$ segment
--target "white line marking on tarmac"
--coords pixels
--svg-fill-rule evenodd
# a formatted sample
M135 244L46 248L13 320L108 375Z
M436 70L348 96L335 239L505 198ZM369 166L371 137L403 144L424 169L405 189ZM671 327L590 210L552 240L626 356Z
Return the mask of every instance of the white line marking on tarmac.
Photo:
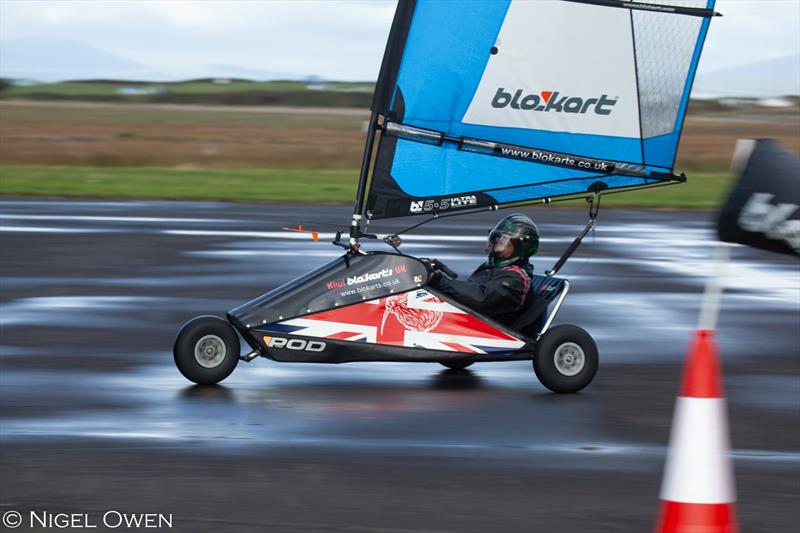
M230 219L198 218L177 218L155 217L137 217L115 216L52 215L28 215L0 214L0 219L27 220L51 220L74 221L99 221L122 222L147 222L170 223L231 223L240 221Z
M301 233L284 231L235 231L213 230L194 230L169 229L161 231L166 234L189 236L223 236L302 240L311 240L310 235ZM485 243L487 238L482 236L433 234L415 234L411 235L402 235L402 240L409 243L420 242L470 242ZM318 236L320 240L333 239L336 234L319 232ZM542 239L542 242L571 242L572 238L564 239ZM378 241L369 239L362 239L362 244L367 244ZM343 234L343 239L347 236Z
M0 231L7 232L43 233L60 233L64 234L68 233L73 234L100 233L112 233L125 231L121 230L100 228L65 228L26 226L0 226Z
M270 256L277 256L298 257L298 251L267 251L245 250L214 250L212 251L201 251L187 252L187 255L202 257L213 257L217 256L224 257ZM341 255L341 251L337 249L325 252L317 251L302 251L302 256L307 257L325 257L334 258Z
M220 236L241 237L264 238L299 240L312 240L308 234L296 233L285 231L228 231L206 230L190 230L170 229L161 232L171 235L196 236ZM461 236L439 235L405 235L401 238L405 241L418 241L467 242L485 242L487 238L480 236ZM318 235L321 240L335 238L335 233L320 232Z
M161 234L168 235L208 237L233 237L290 240L303 240L312 242L310 235L302 233L283 231L235 231L213 230L164 229L156 231ZM47 226L10 226L0 225L0 231L11 232L56 233L100 233L123 232L132 233L138 231L133 228L59 228ZM416 235L405 235L401 238L411 247L416 246L415 242L429 243L433 242L450 243L462 242L471 243L485 243L486 238L481 236L466 236L418 234ZM335 233L319 233L318 236L321 241L331 240L335 237ZM564 242L571 241L571 239L542 239L542 242ZM378 241L364 239L361 243L370 244ZM181 219L164 219L170 222L177 222Z

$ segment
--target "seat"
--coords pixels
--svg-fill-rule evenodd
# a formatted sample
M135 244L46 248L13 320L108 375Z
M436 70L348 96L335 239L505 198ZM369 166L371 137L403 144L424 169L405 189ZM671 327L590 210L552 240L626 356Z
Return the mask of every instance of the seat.
M529 336L535 336L547 320L549 307L568 285L567 280L562 278L539 275L532 275L530 290L532 296L521 311L516 321L510 327Z

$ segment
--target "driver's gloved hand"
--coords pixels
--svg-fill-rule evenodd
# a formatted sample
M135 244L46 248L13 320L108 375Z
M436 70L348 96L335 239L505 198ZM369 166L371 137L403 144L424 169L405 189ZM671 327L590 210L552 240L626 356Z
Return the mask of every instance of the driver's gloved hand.
M422 262L426 269L429 273L433 273L437 269L436 264L439 262L435 259L423 257L417 258Z
M444 278L444 274L438 270L434 270L430 272L428 279L428 285L435 288L438 288L442 279Z
M428 273L428 285L435 287L437 287L438 283L442 276L442 274L436 267L438 261L434 259L421 257L419 259L425 267Z
M451 279L456 279L457 275L455 272L442 262L436 259L432 259L433 264L435 271L439 272L445 275Z
M434 287L437 287L442 278L455 279L457 278L457 274L450 269L443 263L437 259L427 258L418 258L422 261L429 273L428 284Z

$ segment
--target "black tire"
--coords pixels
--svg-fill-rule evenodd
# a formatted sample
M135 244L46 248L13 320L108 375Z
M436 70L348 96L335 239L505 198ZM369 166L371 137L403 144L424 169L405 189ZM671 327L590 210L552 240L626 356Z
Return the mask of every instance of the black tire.
M440 364L450 369L455 370L461 370L465 369L470 366L474 363L474 361L466 360L454 360L452 361L440 361Z
M596 344L590 334L580 327L572 325L558 325L548 330L538 342L533 361L533 369L540 382L551 391L558 393L575 393L586 387L593 379L598 367L598 352Z
M227 378L234 370L239 360L240 346L238 335L226 320L214 316L200 316L186 323L178 334L174 346L173 353L176 366L183 376L189 380L201 385L215 384Z

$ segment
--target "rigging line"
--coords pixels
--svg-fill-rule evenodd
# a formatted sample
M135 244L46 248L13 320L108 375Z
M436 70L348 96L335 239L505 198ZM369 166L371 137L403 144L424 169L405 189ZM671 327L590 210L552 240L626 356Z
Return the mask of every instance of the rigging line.
M589 231L593 230L595 225L601 198L599 194L595 193L590 198L586 198L587 203L589 203L589 221L561 255L551 269L545 271L545 275L549 276L553 276L558 273L561 269L576 251Z
M600 205L602 198L602 193L598 193L587 200L589 203L589 216L592 223L590 229L592 237L590 252L595 249L596 239L596 235L597 217L599 213ZM588 264L592 256L587 254L585 260L576 270L564 278L568 280L573 276L578 275Z
M403 230L402 230L394 235L399 235L405 233L439 218L443 218L447 216L453 216L451 215L441 216L435 215L430 218L426 219Z
M590 255L587 255L583 263L573 272L563 277L569 281L571 277L576 276L583 271L585 267L589 264L591 257ZM589 251L594 250L596 243L595 225L591 230L592 239Z

